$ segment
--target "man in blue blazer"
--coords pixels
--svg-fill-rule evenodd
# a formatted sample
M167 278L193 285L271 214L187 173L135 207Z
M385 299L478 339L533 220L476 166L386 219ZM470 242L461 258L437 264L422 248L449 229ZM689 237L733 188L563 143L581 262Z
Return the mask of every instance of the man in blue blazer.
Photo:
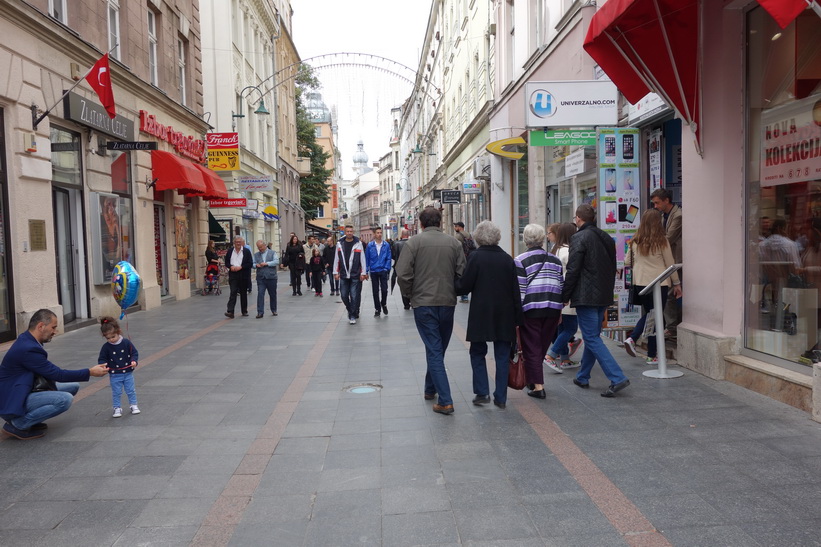
M68 410L79 387L77 382L89 380L90 376L101 377L108 374L106 365L97 365L88 369L74 370L64 370L50 362L42 344L50 342L56 333L58 322L56 315L48 309L40 309L31 317L28 330L19 336L0 363L0 417L6 421L2 429L5 434L23 440L42 437L48 425L43 422ZM32 392L36 373L55 383L56 390Z
M251 270L253 263L253 259L251 251L245 245L245 239L237 235L234 239L234 245L226 254L224 259L226 267L229 269L229 281L230 293L225 316L233 319L237 296L239 294L241 312L243 316L248 316L247 296L251 283Z

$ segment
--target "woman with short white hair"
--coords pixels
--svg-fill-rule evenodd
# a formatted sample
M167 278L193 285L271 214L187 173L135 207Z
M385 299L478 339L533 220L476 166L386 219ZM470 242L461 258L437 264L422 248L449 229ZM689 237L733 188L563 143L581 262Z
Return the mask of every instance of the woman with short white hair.
M542 248L545 238L545 229L537 224L528 224L523 231L523 242L529 249L515 258L520 296L524 315L524 320L519 330L529 396L545 399L543 361L553 337L560 319L562 307L561 296L563 286L562 265L560 259Z
M501 236L500 228L490 221L484 221L478 224L472 235L478 248L470 254L464 273L456 282L457 295L471 295L466 338L470 343L469 353L473 374L474 405L484 405L491 401L486 359L489 342L493 342L494 358L496 363L495 386L493 401L496 406L502 409L506 407L509 360L515 336L515 326L521 322L521 305L515 267L512 257L498 246Z

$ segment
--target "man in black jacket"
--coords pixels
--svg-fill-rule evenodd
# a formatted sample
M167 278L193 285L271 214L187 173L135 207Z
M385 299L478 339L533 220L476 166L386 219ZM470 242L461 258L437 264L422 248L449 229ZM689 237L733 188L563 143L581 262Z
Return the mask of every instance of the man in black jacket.
M253 262L251 251L245 245L245 239L238 235L234 239L234 245L227 253L225 257L225 263L229 270L229 281L230 293L225 316L233 319L237 296L239 293L241 312L243 316L247 316L248 312L247 301L248 289L250 285L250 273Z
M604 397L614 397L616 393L631 384L600 337L605 310L613 301L616 267L615 245L612 237L595 226L595 210L588 204L582 204L577 209L574 221L579 230L571 239L569 256L566 269L562 297L563 302L570 302L575 309L585 346L580 368L573 383L582 388L588 388L592 368L597 360L603 371L610 381L610 387L600 395Z

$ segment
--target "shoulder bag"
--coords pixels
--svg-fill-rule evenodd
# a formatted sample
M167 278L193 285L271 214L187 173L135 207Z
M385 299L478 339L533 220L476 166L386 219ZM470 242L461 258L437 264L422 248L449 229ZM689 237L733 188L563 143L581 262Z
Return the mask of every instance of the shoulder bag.
M508 387L515 390L523 390L526 384L526 378L520 339L519 328L517 325L516 330L516 343L513 355L509 362Z
M49 391L57 391L56 385L54 381L50 380L39 374L34 374L34 382L32 386L31 393Z

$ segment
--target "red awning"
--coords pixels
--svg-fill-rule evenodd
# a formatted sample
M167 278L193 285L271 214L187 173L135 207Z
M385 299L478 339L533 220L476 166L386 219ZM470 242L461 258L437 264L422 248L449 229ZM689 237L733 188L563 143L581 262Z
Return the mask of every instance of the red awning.
M809 5L806 0L759 0L759 4L773 17L783 30L792 23Z
M214 199L224 199L228 197L228 194L223 179L211 170L198 164L193 165L201 172L206 191L201 194L192 194L193 196L200 197L207 200Z
M203 180L203 175L196 167L194 163L167 152L155 150L151 152L152 158L152 169L153 177L158 180L155 185L155 191L176 190L181 194L201 194L206 192L206 186Z
M696 136L697 146L700 152L700 131L701 100L699 56L699 0L608 0L592 19L583 47L599 65L631 103L635 103L651 91L659 94L690 125Z

